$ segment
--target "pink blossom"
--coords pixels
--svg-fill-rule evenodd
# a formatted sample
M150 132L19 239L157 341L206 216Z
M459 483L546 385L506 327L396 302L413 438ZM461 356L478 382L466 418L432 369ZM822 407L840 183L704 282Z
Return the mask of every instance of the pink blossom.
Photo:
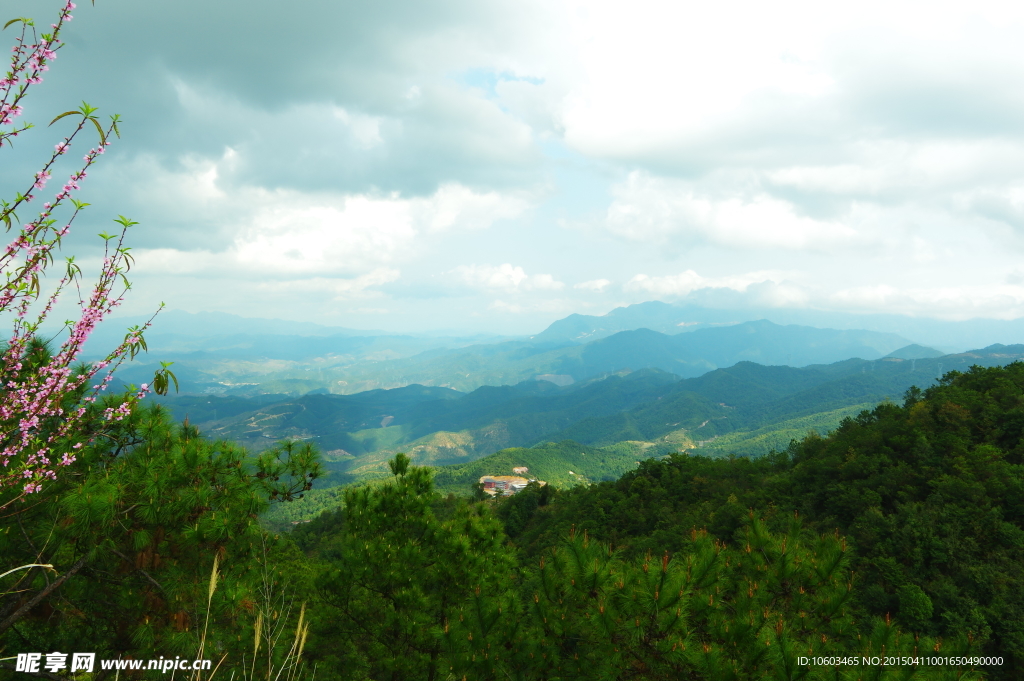
M109 138L84 156L84 165L71 175L52 201L45 203L39 217L25 225L0 254L0 273L6 275L0 285L0 312L8 312L14 328L0 356L0 385L7 386L0 393L0 431L10 435L0 453L0 488L27 481L22 490L27 494L38 492L46 480L57 480L59 470L75 462L77 453L86 443L75 441L74 435L134 344L139 343L136 335L78 376L71 369L79 359L83 345L94 329L122 300L124 292L115 289L126 266L120 239L110 244L98 279L82 303L81 317L72 324L67 339L46 365L29 371L30 364L24 361L31 340L66 288L79 285L77 279L67 274L37 307L33 283L44 278L60 239L69 233L76 209L67 223L59 227L51 216L72 193L79 190L89 168L110 143ZM29 86L39 84L51 61L57 58L58 36L64 21L70 21L74 2L66 2L51 37L33 45L26 44L24 29L13 49L10 70L0 81L0 124L9 125L24 112L20 102ZM56 158L66 153L79 129L54 146L54 157L33 177L33 190L43 190L51 176L49 168ZM107 420L123 420L150 388L146 384L138 393L126 395L117 405L104 410ZM67 398L88 387L86 394L71 408L65 408ZM0 147L5 139L16 137L30 126L0 133ZM32 194L20 198L14 205L31 200Z

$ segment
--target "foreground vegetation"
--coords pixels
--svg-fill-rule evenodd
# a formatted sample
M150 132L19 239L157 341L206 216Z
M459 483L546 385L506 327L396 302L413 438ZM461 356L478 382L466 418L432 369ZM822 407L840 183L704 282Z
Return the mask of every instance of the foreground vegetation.
M194 427L172 423L164 410L156 406L138 411L83 449L66 474L26 501L9 505L0 528L0 552L6 569L34 563L37 567L8 576L0 586L0 658L17 652L94 651L103 658L152 658L196 654L196 632L209 618L219 655L228 653L227 640L236 640L238 632L252 627L261 603L266 607L267 574L276 573L298 558L290 542L265 534L257 519L272 500L288 501L303 492L320 471L312 448L287 444L254 459L232 443L206 441ZM208 595L211 570L216 559L223 588Z
M437 491L433 472L397 455L384 482L343 490L342 505L287 534L262 529L257 518L274 502L299 498L319 472L312 448L285 444L256 459L229 443L209 441L156 406L136 412L114 436L94 441L62 480L32 500L11 506L0 530L0 552L7 565L52 564L6 576L0 592L0 658L27 651L95 650L100 658L202 655L245 678L312 677L320 679L892 679L1019 678L1024 664L1024 364L949 374L938 386L862 413L826 437L811 435L782 452L755 459L677 455L648 460L616 480L564 489L534 486L511 498L480 502ZM800 657L862 659L885 655L919 659L917 666L808 666ZM998 657L1000 665L928 665L920 657Z

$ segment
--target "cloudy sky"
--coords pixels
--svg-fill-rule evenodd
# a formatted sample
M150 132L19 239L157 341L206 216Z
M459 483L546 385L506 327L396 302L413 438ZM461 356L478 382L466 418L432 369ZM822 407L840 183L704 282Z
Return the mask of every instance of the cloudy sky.
M78 6L61 54L27 109L27 119L43 123L82 100L124 117L123 135L83 185L82 198L92 203L67 249L95 263L97 237L117 213L134 217L135 285L123 313L142 313L163 300L172 308L299 320L361 328L531 333L572 312L602 314L619 305L654 299L673 301L711 287L753 306L901 313L948 318L1024 317L1024 6L1003 2L684 2L520 0L379 0L375 2L231 0L98 0ZM61 135L59 123L5 152L0 177L7 197ZM6 0L6 15L29 15L48 25L60 3L53 0Z

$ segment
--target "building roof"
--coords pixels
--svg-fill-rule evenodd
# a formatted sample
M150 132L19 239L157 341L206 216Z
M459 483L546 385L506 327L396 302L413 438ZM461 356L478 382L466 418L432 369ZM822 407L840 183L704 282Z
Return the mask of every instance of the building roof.
M527 484L529 480L518 476L493 476L488 475L480 477L479 483L489 482L497 482L518 483Z

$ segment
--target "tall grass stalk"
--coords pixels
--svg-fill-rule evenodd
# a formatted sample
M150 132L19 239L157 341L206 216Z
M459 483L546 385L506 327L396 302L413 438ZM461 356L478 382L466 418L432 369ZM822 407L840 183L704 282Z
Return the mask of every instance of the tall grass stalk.
M196 659L203 659L208 630L209 622L212 609L212 599L217 587L218 575L218 567L219 557L215 554L208 587L208 601L203 631L200 641L199 651ZM198 680L198 673L193 676ZM213 676L213 672L211 672L211 677Z
M27 564L10 570L2 574L0 574L0 578L2 578L21 570L37 567L48 569L53 569L53 565L49 564Z
M239 681L300 681L304 678L302 658L309 631L309 623L306 613L306 603L301 604L295 629L289 648L283 659L277 664L274 658L275 652L279 650L294 603L271 570L267 558L267 548L264 543L264 559L260 562L262 566L262 586L258 589L259 599L254 629L252 660L247 664L243 656L237 668L232 669L229 681L235 681L236 675ZM197 659L204 659L212 610L212 601L221 577L218 558L215 556L208 587L207 608L203 630L199 643ZM193 670L190 681L211 681L227 658L226 652L212 670L205 674L200 670ZM256 670L261 648L266 656L266 670L257 675ZM310 676L308 681L315 679L315 668Z

